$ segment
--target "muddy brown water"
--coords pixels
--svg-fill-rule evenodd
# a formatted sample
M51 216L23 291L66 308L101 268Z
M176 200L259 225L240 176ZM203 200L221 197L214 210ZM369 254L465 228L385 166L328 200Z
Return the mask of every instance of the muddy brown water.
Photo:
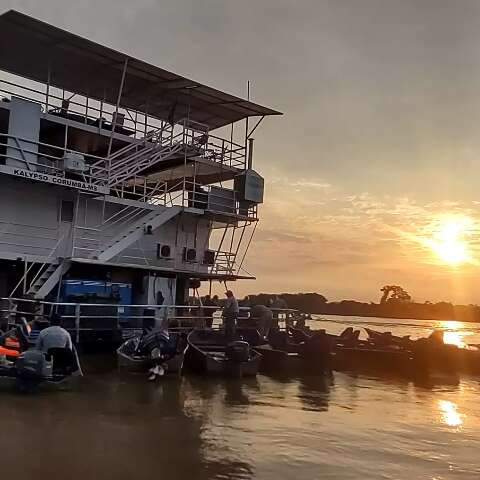
M197 377L167 378L155 383L148 383L143 375L127 374L118 371L114 357L97 355L82 358L86 375L78 386L66 391L42 392L32 397L3 391L0 396L2 419L1 451L3 475L8 478L25 479L39 478L96 479L276 479L476 479L480 478L480 386L477 377L454 380L440 377L419 385L403 379L336 373L332 378L316 377L284 377L259 375L256 379L232 380ZM366 322L392 330L391 320L326 317L314 323L332 331L342 329L345 322ZM456 332L469 332L469 339L477 339L478 332L473 325L455 325ZM422 323L419 328L429 329L433 324Z

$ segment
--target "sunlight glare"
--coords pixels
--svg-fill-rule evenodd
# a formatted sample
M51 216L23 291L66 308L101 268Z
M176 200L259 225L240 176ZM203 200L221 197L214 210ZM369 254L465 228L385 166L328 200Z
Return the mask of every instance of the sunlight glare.
M432 238L428 239L426 243L442 262L451 266L457 266L471 261L471 256L468 250L468 246L465 238L469 233L473 226L473 220L465 216L442 216L433 228Z
M464 415L460 414L457 409L457 405L451 401L443 400L439 400L438 403L439 410L441 411L441 417L443 422L447 425L451 427L458 427L463 424L463 419Z
M455 331L444 331L443 334L443 341L445 344L454 345L460 348L466 348L467 344L463 341L463 337L462 333Z

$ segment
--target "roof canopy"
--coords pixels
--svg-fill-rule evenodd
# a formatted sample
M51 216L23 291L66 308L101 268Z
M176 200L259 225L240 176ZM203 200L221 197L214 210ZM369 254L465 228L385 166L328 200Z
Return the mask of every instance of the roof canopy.
M50 85L116 105L124 65L127 60L127 67L121 103L123 107L147 113L151 116L170 121L177 121L188 116L191 120L205 124L214 129L251 116L277 115L281 113L185 78L70 33L15 11L11 10L0 16L0 69L43 83L48 83L48 67L50 63Z

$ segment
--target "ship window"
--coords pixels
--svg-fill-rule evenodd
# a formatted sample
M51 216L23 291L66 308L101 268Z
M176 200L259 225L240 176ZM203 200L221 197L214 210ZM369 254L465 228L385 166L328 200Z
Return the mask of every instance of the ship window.
M61 221L66 222L72 222L73 220L74 205L72 201L62 201L61 206Z

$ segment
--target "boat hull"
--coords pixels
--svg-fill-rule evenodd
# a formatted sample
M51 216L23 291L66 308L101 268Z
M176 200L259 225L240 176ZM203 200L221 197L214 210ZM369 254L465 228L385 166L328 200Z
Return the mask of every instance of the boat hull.
M223 351L225 347L225 341L223 335L218 332L210 332L194 330L190 334L187 340L189 345L186 355L186 365L189 371L200 374L241 378L255 376L259 370L262 357L259 353L254 350L251 351L248 361L238 361L226 358Z
M326 362L324 356L306 356L302 354L301 349L294 349L289 352L282 350L273 348L269 345L255 347L254 349L262 355L261 371L265 373L302 374L329 374L331 371L331 361Z
M151 359L147 357L131 357L122 353L117 350L117 365L123 370L138 373L145 373L152 365ZM166 373L178 374L181 373L184 361L184 352L182 352L177 355L166 362L165 361L166 369Z
M147 372L152 366L152 359L148 356L130 354L128 350L128 344L133 339L129 339L120 346L117 350L117 363L118 367L126 371L141 373ZM184 339L178 337L177 341L178 353L162 364L166 366L166 373L177 374L181 373L182 371L187 344Z

